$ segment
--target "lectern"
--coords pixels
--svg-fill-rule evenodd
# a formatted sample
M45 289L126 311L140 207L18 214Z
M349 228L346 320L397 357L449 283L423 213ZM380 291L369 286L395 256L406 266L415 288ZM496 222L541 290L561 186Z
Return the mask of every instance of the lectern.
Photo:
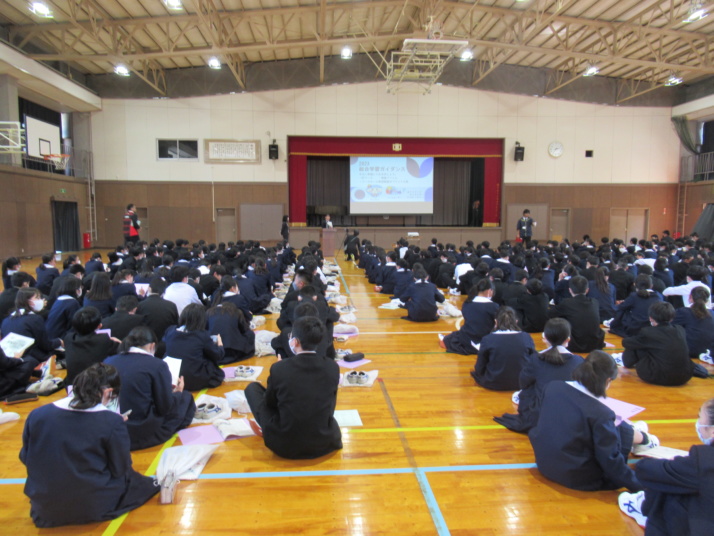
M323 228L321 232L320 238L321 246L324 256L331 257L335 255L336 234L336 230L333 228Z

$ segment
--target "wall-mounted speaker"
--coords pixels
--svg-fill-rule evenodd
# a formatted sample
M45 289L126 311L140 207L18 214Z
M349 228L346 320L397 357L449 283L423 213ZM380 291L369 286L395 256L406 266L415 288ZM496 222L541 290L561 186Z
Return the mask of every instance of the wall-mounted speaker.
M277 144L270 144L268 148L269 150L269 159L273 160L277 160L279 158L278 153L279 153L278 146Z
M516 144L514 154L514 161L524 161L525 149L525 147L521 146L517 141Z

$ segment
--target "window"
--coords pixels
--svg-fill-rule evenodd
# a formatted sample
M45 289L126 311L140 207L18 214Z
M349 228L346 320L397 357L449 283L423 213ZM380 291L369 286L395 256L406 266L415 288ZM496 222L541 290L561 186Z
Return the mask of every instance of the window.
M170 159L198 159L198 140L185 140L157 139L157 152L159 160Z

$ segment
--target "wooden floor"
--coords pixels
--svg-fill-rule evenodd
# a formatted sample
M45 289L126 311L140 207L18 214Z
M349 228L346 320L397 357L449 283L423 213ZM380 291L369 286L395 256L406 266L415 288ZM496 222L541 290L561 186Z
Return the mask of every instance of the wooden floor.
M422 325L398 319L404 311L377 309L388 297L375 293L360 271L338 258L343 270L342 289L356 307L360 336L335 346L364 352L372 362L363 369L379 369L379 381L370 389L340 388L337 409L358 409L364 426L343 429L343 451L312 461L289 461L274 456L256 436L221 444L198 481L181 483L176 505L160 506L157 499L111 523L46 530L36 530L29 517L29 500L23 495L24 467L18 460L25 415L35 407L60 398L60 394L7 409L21 413L21 421L0 426L0 534L101 534L248 535L326 534L375 535L533 535L537 534L612 535L643 534L640 528L617 510L617 492L578 493L547 481L538 474L528 439L496 425L491 417L513 410L510 393L491 392L475 386L469 374L475 358L445 353L439 348L437 334L454 330L455 318ZM693 379L686 387L670 388L647 385L624 369L608 395L648 408L640 415L667 446L685 449L697 441L694 424L700 403L714 395L709 380ZM162 447L158 447L132 453L135 469L153 475ZM265 366L261 379L264 384L274 357L253 358L247 363ZM209 392L216 395L244 387L243 383L228 383ZM268 318L266 329L274 329L275 319ZM535 337L536 348L544 348L540 336ZM611 342L618 348L620 339L609 336ZM462 298L451 298L459 307ZM181 443L171 439L165 446Z

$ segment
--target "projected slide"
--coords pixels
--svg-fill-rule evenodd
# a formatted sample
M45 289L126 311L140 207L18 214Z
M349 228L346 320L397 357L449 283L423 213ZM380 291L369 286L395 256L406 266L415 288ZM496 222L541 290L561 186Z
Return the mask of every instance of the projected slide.
M403 214L433 214L433 177L434 157L363 157L350 157L350 214L380 214L384 215Z

